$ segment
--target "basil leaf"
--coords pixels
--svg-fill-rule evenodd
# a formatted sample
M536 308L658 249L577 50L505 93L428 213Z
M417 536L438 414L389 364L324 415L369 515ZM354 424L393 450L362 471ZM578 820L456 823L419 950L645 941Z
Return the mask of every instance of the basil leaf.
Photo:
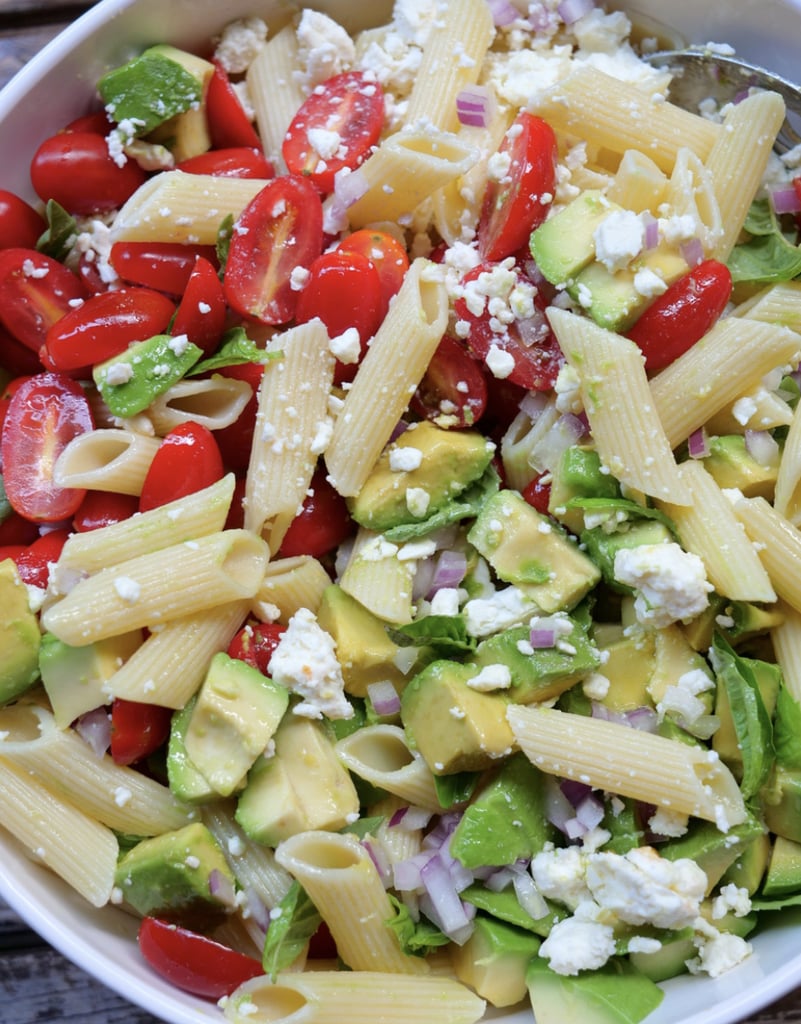
M746 231L752 236L748 241L736 246L729 257L728 266L734 283L747 282L767 283L790 280L801 274L801 249L783 235L780 224L767 199L759 199L752 204L744 226Z
M429 517L419 522L404 524L386 530L383 535L388 540L394 543L403 543L447 526L455 522L476 517L481 508L490 497L500 489L500 479L496 470L490 465L480 479L469 486L458 496L441 507Z
M389 899L396 912L394 917L389 919L386 923L394 932L403 951L406 955L424 956L432 949L449 943L449 938L425 918L421 916L418 922L413 920L406 906L395 897L389 894Z
M224 335L219 349L211 356L195 364L185 376L196 376L229 366L251 363L264 364L272 360L281 358L281 352L267 352L249 339L243 327L235 327L227 331Z
M262 964L264 970L274 982L278 973L292 964L303 951L306 945L317 930L322 920L315 906L298 882L294 881L286 895L270 913L270 922L263 949Z
M50 199L46 204L45 215L48 226L39 238L36 244L36 250L60 262L64 262L77 236L78 231L76 219L54 200Z
M774 718L774 742L777 764L789 771L801 772L801 705L791 694L783 683L779 690Z

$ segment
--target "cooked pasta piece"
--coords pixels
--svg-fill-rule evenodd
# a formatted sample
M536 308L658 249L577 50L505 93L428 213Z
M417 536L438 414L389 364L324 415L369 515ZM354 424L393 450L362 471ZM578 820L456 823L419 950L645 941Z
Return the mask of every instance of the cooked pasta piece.
M785 517L796 527L801 526L801 414L797 406L791 422L783 446L776 479L773 507L777 512Z
M268 566L261 585L254 598L252 609L255 615L265 621L277 621L285 625L300 608L307 608L316 613L319 607L323 592L331 583L330 577L320 561L310 556L297 556L272 561Z
M740 497L733 500L733 510L752 541L758 546L759 556L769 575L774 588L780 598L797 610L801 611L801 532L761 497L746 498Z
M546 436L555 426L562 416L554 401L549 401L533 421L528 412L524 411L519 412L506 431L501 442L501 455L507 481L510 486L521 491L541 472L547 468L538 460L537 451Z
M538 706L510 705L507 718L520 747L533 764L544 772L580 781L596 788L638 800L681 814L690 815L714 822L723 831L746 820L747 812L736 780L717 756L704 749L613 722Z
M284 166L281 149L286 132L295 114L305 99L299 80L298 45L296 32L293 26L287 25L270 38L249 66L245 78L255 113L258 130L265 153L279 167Z
M695 153L683 146L678 153L667 191L666 200L672 216L690 218L694 227L693 234L700 240L705 254L710 255L715 252L723 236L722 218L711 173Z
M223 429L236 421L244 410L254 391L247 382L214 373L210 378L202 379L181 380L155 399L148 409L148 416L157 435L162 436L181 424L192 421L212 431Z
M337 741L337 753L340 759L350 771L376 787L403 799L408 803L436 812L441 810L433 775L422 757L410 748L403 729L390 724L378 724L364 727Z
M750 300L741 304L735 309L733 314L764 322L781 324L801 334L801 281L793 280L773 284L764 289Z
M137 496L141 493L144 480L162 440L129 430L109 428L96 430L78 435L66 446L57 459L54 468L54 480L60 487L83 488Z
M414 560L399 559L400 546L387 542L382 536L360 527L357 533L349 558L339 581L342 589L380 619L393 624L409 623L412 618L412 589L415 566Z
M688 490L681 479L669 444L650 393L641 351L634 342L598 326L587 318L551 307L547 314L563 353L580 377L582 398L597 449L603 463L626 486L677 505L689 504L691 500Z
M783 682L794 699L801 702L801 612L788 605L780 603L783 619L782 623L771 630L771 639L777 662L781 670Z
M358 493L397 425L425 371L446 329L448 316L448 299L442 276L430 261L420 258L413 262L363 360L336 420L325 458L329 474L335 487L342 495L351 496Z
M606 192L607 198L624 208L638 213L648 211L656 216L668 190L668 178L652 159L639 150L631 149L624 153L617 170Z

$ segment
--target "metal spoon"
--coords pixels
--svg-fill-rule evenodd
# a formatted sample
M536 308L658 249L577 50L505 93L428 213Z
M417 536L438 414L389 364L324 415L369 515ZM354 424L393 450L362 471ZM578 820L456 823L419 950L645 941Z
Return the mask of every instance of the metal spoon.
M750 88L779 92L785 101L788 113L777 137L775 148L780 154L801 144L801 135L797 126L801 125L801 87L765 69L732 56L726 56L704 48L662 51L645 56L655 66L666 68L674 73L668 92L669 101L697 114L700 102L711 97L721 105L732 101Z

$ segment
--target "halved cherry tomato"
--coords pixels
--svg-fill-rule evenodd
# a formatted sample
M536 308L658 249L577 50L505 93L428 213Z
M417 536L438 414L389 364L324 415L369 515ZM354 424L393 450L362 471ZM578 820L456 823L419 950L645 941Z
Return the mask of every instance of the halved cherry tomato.
M86 496L73 517L73 527L76 532L87 532L107 526L128 519L139 510L139 498L135 496L110 492L93 490L87 492Z
M224 472L221 454L211 431L203 425L189 421L174 428L164 437L148 470L141 490L139 504L140 511L146 511L163 505L209 486L221 478Z
M173 710L164 707L117 698L112 702L111 717L111 734L110 751L115 764L129 765L144 759L164 745L169 736Z
M50 365L56 369L65 371L94 365L118 355L132 343L146 340L165 331L175 312L174 303L161 292L141 287L132 287L96 294L68 312L48 329L45 343Z
M230 657L243 661L257 669L265 675L269 675L269 663L278 644L286 631L286 627L277 623L268 623L253 621L246 624L234 637L228 647L227 652Z
M645 364L647 372L656 372L664 368L689 349L710 329L720 316L729 300L732 292L732 278L727 266L710 258L699 264L674 283L647 308L627 333L627 337L636 342L645 356Z
M177 169L189 173L226 177L271 180L274 176L274 168L261 149L250 146L239 146L222 149L213 149L185 160L177 165Z
M411 406L420 416L456 427L474 426L483 415L487 401L487 389L484 375L480 367L464 346L452 337L445 335L434 354L412 400Z
M309 277L297 300L295 318L298 323L305 323L317 317L324 323L331 338L341 337L350 327L357 330L361 346L359 359L364 353L367 343L380 326L384 310L380 279L374 264L366 257L356 252L347 252L336 249L322 254L311 264ZM336 383L352 379L359 364L337 362Z
M16 560L25 552L27 545L21 544L2 544L0 547L0 562L10 558L16 563Z
M542 514L548 514L548 509L551 490L549 473L542 473L534 477L522 492L522 496L526 502Z
M10 404L13 397L16 392L28 378L34 374L16 376L7 382L0 392L0 429L5 419ZM36 372L40 372L42 367L39 367ZM30 350L25 349L26 352Z
M345 501L327 480L324 471L318 469L313 476L308 495L304 500L302 508L289 527L280 545L280 557L291 557L304 554L319 557L334 549L353 533L355 528L348 511Z
M377 270L381 287L384 316L390 301L399 290L410 264L408 255L402 244L389 233L372 229L360 229L342 240L336 248L349 252L359 253L369 259Z
M240 475L247 471L255 426L258 403L258 393L264 370L263 364L246 363L222 367L218 372L223 376L245 381L250 384L253 394L237 420L230 425L214 433L226 468Z
M210 135L214 149L222 149L236 147L262 148L261 141L254 127L251 123L225 71L219 64L215 64L215 70L209 82L205 103Z
M75 301L87 298L88 294L83 284L69 269L50 257L31 249L21 248L0 249L0 320L11 335L37 354L45 341L47 332L54 323L72 309Z
M0 190L0 248L20 247L33 249L46 227L45 219L25 201L13 193L5 190Z
M473 314L465 298L456 299L455 310L458 318L469 325L466 341L469 351L489 368L488 358L495 349L512 356L513 366L505 376L509 381L526 389L542 391L552 388L564 359L558 344L543 314L541 299L537 295L534 299L534 316L522 323L515 319L500 332L493 329L495 319L486 307L480 314ZM462 283L469 285L483 274L492 272L492 266L480 264L465 275Z
M217 261L214 247L174 243L146 242L117 242L112 245L109 262L121 279L127 283L153 288L171 295L183 295L194 268L197 257L202 256L216 267Z
M111 156L104 135L82 131L60 132L47 139L39 146L32 160L30 174L34 189L42 200L54 199L70 213L81 216L118 209L146 180L146 174L135 161L128 159L120 167Z
M6 495L13 509L30 520L54 522L69 519L75 512L86 494L83 489L59 487L54 481L53 472L57 458L72 439L93 429L93 419L88 401L80 385L66 376L53 373L41 373L24 381L13 396L4 421L0 449Z
M7 331L4 326L0 323L0 366L15 378L35 374L42 371L42 364L38 354L29 348Z
M522 111L504 137L498 153L507 155L511 161L507 172L500 181L490 180L485 193L478 229L479 252L484 260L501 260L520 249L526 242L532 230L544 220L553 197L556 181L557 143L553 129L539 117Z
M288 129L282 147L282 154L290 172L308 177L322 193L333 191L335 174L343 168L355 169L361 164L378 141L384 120L384 101L383 92L378 82L370 81L363 72L349 71L334 76L317 87L299 108Z
M30 544L16 560L17 568L20 578L25 583L45 590L49 581L51 566L57 562L70 531L66 529L56 529L43 534Z
M4 546L15 545L29 546L40 536L37 524L13 511L0 522L0 545Z
M319 195L310 183L301 177L290 175L277 178L264 187L246 207L236 224L231 241L224 280L224 288L227 302L236 312L268 324L284 324L293 318L299 293L293 287L291 274L297 267L308 268L321 251L323 242L322 221L322 205Z
M206 355L210 355L219 345L226 323L226 305L222 284L215 269L209 261L199 256L196 260L195 265L178 308L171 331L174 336L185 334L191 342L201 348Z
M144 958L151 967L177 988L214 1001L231 994L241 983L265 973L260 961L231 949L203 935L152 917L145 917L141 923L138 935L139 946Z

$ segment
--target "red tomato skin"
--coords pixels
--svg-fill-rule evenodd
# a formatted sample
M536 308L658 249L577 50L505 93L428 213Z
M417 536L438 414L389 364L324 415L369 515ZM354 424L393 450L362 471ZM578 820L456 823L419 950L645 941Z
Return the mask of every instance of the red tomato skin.
M381 287L383 315L385 315L390 301L399 290L410 264L408 255L402 244L390 234L378 230L368 229L360 229L342 240L337 248L344 251L360 253L371 261L377 270Z
M70 131L51 136L40 145L33 157L30 174L34 189L42 200L54 199L69 212L78 215L88 215L118 209L145 181L147 176L135 161L128 159L121 167L116 164L110 154L105 136L92 132Z
M99 134L104 137L113 129L114 125L104 110L99 110L88 114L80 116L70 122L63 130L65 132L89 132L95 134Z
M34 543L40 535L37 524L12 511L0 524L0 543L3 547L19 545L25 547Z
M51 565L57 562L65 543L71 532L66 529L56 529L43 534L32 543L25 550L16 560L19 576L24 583L44 590L47 586L49 581Z
M77 510L73 518L73 529L77 532L89 532L128 519L139 510L139 498L135 496L102 491L88 491L83 501Z
M234 379L243 380L250 384L254 392L236 422L214 433L226 468L241 476L248 468L258 405L258 393L264 370L264 366L254 363L222 367L219 371L221 375Z
M253 621L245 625L234 637L227 650L227 654L231 657L245 662L267 676L269 675L269 663L276 648L287 628L277 623L266 623Z
M169 737L172 715L172 709L155 705L116 698L112 703L111 718L111 737L110 752L115 764L130 765L142 760L162 747Z
M112 245L109 262L121 279L127 283L155 289L176 296L182 295L186 289L198 256L202 256L216 267L216 254L213 246L198 246L175 243L145 242L117 242Z
M379 139L384 119L384 99L382 90L378 83L369 81L361 71L347 71L332 77L315 89L299 108L288 129L282 145L282 154L290 172L307 177L323 194L333 191L335 173L344 168L354 169L362 163ZM341 139L341 152L322 159L309 140L309 129L323 129L337 133Z
M133 287L95 294L80 306L72 309L48 329L45 344L52 368L66 371L95 365L121 353L132 343L146 340L165 331L175 311L174 303L162 293L151 289Z
M42 365L39 355L8 332L2 324L0 324L0 366L16 378L35 374L42 371Z
M15 194L5 190L0 190L0 249L18 247L33 249L47 225L43 217L26 202Z
M146 917L141 922L138 935L140 951L147 962L155 971L178 988L203 998L217 1000L232 993L240 984L264 973L261 963L256 959L233 950L203 935L152 917Z
M505 135L499 151L512 157L508 173L501 182L490 181L485 192L478 228L478 247L482 259L493 261L501 260L517 251L526 243L531 232L544 220L553 197L556 182L557 144L553 129L539 117L524 111L519 114L510 130Z
M178 164L176 169L189 173L244 179L256 179L271 180L275 175L274 168L261 149L251 146L237 146L223 149L213 149L185 160Z
M209 83L205 102L209 128L213 149L221 149L243 147L262 149L261 139L250 121L231 84L226 72L219 64L215 64L215 69Z
M319 557L334 549L356 530L344 499L328 482L323 470L316 470L309 489L312 493L304 499L302 509L292 522L282 540L279 553L281 557L291 557L304 554Z
M725 265L712 258L699 264L674 283L647 308L627 333L627 337L636 342L644 354L646 371L652 373L663 369L688 350L710 329L720 316L731 296L732 286L731 274Z
M204 425L189 421L171 430L164 438L146 474L139 500L139 510L144 512L198 491L221 479L224 473L222 458L214 436Z
M0 546L0 562L10 558L16 563L17 559L26 551L27 545L23 544L4 544Z
M222 284L215 269L209 261L202 257L198 256L177 311L171 330L173 336L185 334L191 342L201 348L206 356L214 352L219 344L226 325L227 312Z
M360 358L364 355L367 343L377 330L383 318L384 306L380 279L374 264L366 257L356 252L333 250L322 254L311 264L309 277L297 300L295 318L298 323L305 323L317 317L324 323L331 338L336 338L353 326L358 332L361 345ZM337 362L336 382L353 379L359 363L347 364Z
M54 259L30 249L22 248L0 249L0 320L11 335L36 354L45 341L49 327L72 309L74 301L87 299L88 293L83 284L71 271Z
M13 396L4 421L0 449L6 495L14 511L33 521L57 522L71 518L85 496L84 489L58 487L53 478L53 467L58 457L72 439L94 428L91 410L81 386L66 376L53 373L43 373L26 379Z
M551 490L548 474L539 474L526 486L522 493L522 496L526 502L542 514L546 515L549 514L549 502Z
M243 211L233 232L224 279L224 289L227 303L236 312L264 323L279 325L289 322L294 315L299 292L293 289L290 276L297 266L308 269L321 251L323 242L322 219L322 203L314 187L302 177L287 175L275 179L263 188Z
M462 344L446 334L434 354L412 400L411 406L420 416L456 427L470 427L476 424L484 414L487 403L487 389L485 377L480 367Z

